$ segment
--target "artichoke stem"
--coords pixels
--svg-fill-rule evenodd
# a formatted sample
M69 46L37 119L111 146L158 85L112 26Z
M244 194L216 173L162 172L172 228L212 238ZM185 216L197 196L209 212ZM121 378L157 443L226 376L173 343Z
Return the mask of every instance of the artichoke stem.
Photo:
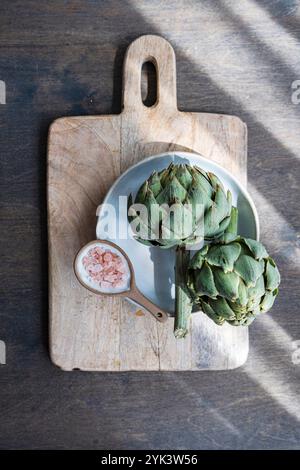
M192 302L186 286L186 274L188 266L189 260L189 251L184 248L186 247L178 247L176 253L175 281L175 311L174 334L177 339L185 337L188 332L189 321L192 309Z

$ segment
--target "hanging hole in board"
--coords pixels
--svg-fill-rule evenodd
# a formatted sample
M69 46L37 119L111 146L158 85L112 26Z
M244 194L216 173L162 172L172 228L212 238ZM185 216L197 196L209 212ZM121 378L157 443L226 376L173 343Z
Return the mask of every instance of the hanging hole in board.
M157 101L157 75L156 68L154 64L151 60L147 60L147 61L143 63L141 73L141 92L142 100L143 104L147 107L151 107L155 105Z

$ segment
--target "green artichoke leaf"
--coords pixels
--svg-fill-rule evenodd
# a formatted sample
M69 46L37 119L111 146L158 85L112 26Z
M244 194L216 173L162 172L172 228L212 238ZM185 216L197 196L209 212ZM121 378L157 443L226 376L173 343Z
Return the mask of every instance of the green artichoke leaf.
M216 191L219 186L224 192L224 188L223 185L221 181L214 173L208 172L207 175L209 179L211 184Z
M215 237L215 235L220 233L220 225L224 218L228 218L228 225L230 221L230 214L231 208L229 207L227 199L225 195L220 186L218 186L216 192L215 199L213 203L209 208L205 214L204 219L204 234L206 238Z
M229 321L230 324L234 326L248 326L253 322L256 317L256 315L254 314L248 314L238 319L236 318L235 320L231 321Z
M205 302L204 300L201 300L201 307L204 313L213 320L216 324L221 325L224 323L225 319L216 314L210 304Z
M244 307L247 305L248 299L248 291L242 279L240 277L239 281L238 292L238 296L237 303L242 306Z
M173 240L176 239L180 241L184 240L193 234L193 215L189 208L186 204L183 204L179 201L175 200L174 204L169 207L168 213L165 214L162 220L162 238L169 240Z
M143 203L147 209L147 213L149 218L151 217L151 210L153 207L153 206L158 210L156 211L160 210L160 206L158 205L156 200L152 191L148 188L148 189L144 197Z
M219 222L220 220L217 207L213 204L207 211L204 217L204 234L205 238L214 238L216 233L219 233Z
M200 251L195 254L190 262L190 268L195 269L201 269L202 266L204 261L204 257L202 255Z
M242 255L246 255L252 258L254 258L253 254L247 245L242 237L238 237L237 241L240 243L241 247L241 252L240 256Z
M211 269L205 261L200 271L195 271L195 289L198 296L205 295L212 298L216 298L218 294L214 280L214 277Z
M233 301L237 299L238 297L239 277L236 273L232 272L225 273L221 268L214 268L213 271L215 285L217 290L219 294L229 300Z
M159 176L162 188L164 188L166 184L170 177L170 173L172 172L173 164L171 163L168 167L162 170L158 173L158 177Z
M217 233L215 234L213 238L217 238L223 235L224 232L228 227L230 223L230 216L224 218L220 224L219 225L219 229Z
M247 310L249 311L258 310L259 312L259 309L262 297L258 297L250 300L249 301L247 305Z
M192 213L191 208L192 207L187 204L183 204L182 206L177 206L182 208L180 208L182 220L182 228L181 226L182 232L182 239L188 239L188 237L192 237L193 239L195 228L195 224L193 211ZM179 226L179 230L180 232L180 228Z
M260 260L260 259L268 257L268 254L264 246L259 242L255 240L247 238L244 238L244 241L252 253L254 255L255 259Z
M181 240L176 235L173 230L173 228L168 225L163 225L162 223L161 230L161 236L158 240L160 244L166 246L166 247L173 246L173 244L177 244L177 245L181 244Z
M203 236L201 235L196 234L198 233L194 233L189 236L189 237L184 240L183 241L184 244L188 246L191 246L202 242L203 240Z
M232 194L230 190L227 190L227 194L226 199L227 197L228 208L229 210L228 209L229 216L231 215L232 201ZM236 211L238 211L237 208L236 209L235 207ZM221 186L222 188L222 185Z
M215 313L219 316L224 318L227 320L231 320L235 318L235 314L233 310L230 307L225 299L221 297L216 298L218 299L212 299L209 301L210 305Z
M266 289L272 291L278 287L280 283L280 275L279 271L272 258L269 257L266 262L266 267L265 271L266 275Z
M204 258L208 251L209 247L209 245L204 245L200 250L196 251L190 262L190 268L195 269L201 269L204 259Z
M209 264L220 267L226 272L233 271L233 267L235 262L238 258L241 250L239 243L232 243L227 245L212 245L209 249L206 258Z
M211 238L215 239L225 235L224 233L225 231L229 232L229 227L231 223L231 210L233 209L231 205L231 201L232 197L230 191L227 192L227 193L228 211L228 212L223 220L219 223L219 227L218 229ZM229 234L233 237L237 236L235 234L235 232L234 234ZM210 237L205 237L208 238Z
M213 188L209 180L202 170L197 167L194 167L192 174L193 175L193 179L192 186L195 186L199 188L202 192L207 194L209 198L212 198L213 194Z
M264 297L260 305L260 310L262 313L266 313L272 307L275 300L277 294L277 290L271 292L269 291L266 292Z
M258 279L253 287L248 288L248 296L250 301L254 299L260 299L265 293L265 284L264 275L262 274Z
M149 187L155 197L159 196L158 195L162 190L162 188L160 178L157 172L155 170L150 177L148 181L149 183Z
M248 306L248 304L243 306L244 305L240 305L238 302L234 301L233 302L229 301L228 302L231 308L236 314L239 318L243 315L245 315L249 309Z
M188 166L184 164L177 166L176 175L176 177L182 186L187 190L188 190L192 182L192 176L189 170L188 171Z
M134 230L135 233L142 238L153 240L157 239L159 235L159 223L161 208L156 202L155 198L151 190L148 188L147 192L144 195L144 199L143 203L136 203L131 206L130 211L138 210L139 214L137 212L135 218L130 222L136 227ZM144 236L141 236L143 232ZM141 206L139 209L139 204Z
M139 189L136 195L135 199L135 203L139 204L143 204L149 187L148 182L149 181L145 181Z
M190 188L187 195L186 199L186 203L191 205L194 213L198 212L203 216L206 210L212 205L212 201L208 194L195 184L193 183Z
M157 238L157 234L156 233L151 231L151 228L148 223L145 223L143 219L137 215L131 223L132 229L136 236L135 238L139 241L142 239L145 240L149 241L150 245L154 243Z
M161 205L162 204L167 203L168 205L172 205L176 200L182 202L186 199L187 193L186 189L182 186L176 177L173 177L164 187L162 191L160 192L156 198L156 202Z
M219 219L219 223L226 217L230 217L231 209L231 193L229 192L227 193L227 197L221 186L218 186L216 190L215 199L214 201L217 207L218 211Z
M228 244L235 241L239 241L239 237L238 237L234 234L229 232L225 232L219 239L218 242L224 244ZM230 217L228 217L229 221L230 223ZM242 247L240 244L241 249L242 250ZM241 250L241 253L243 252ZM225 220L228 218L224 219Z
M234 271L241 276L241 278L246 282L247 287L251 287L255 286L257 280L261 275L264 271L264 261L262 260L258 261L254 259L247 255L241 255L236 262L234 267Z
M231 205L230 217L229 215L230 219L229 222L226 228L226 233L230 233L234 235L237 235L238 229L238 210L236 207L232 206Z
M199 254L200 252L202 256L204 256L208 253L209 247L209 245L207 244L203 246L199 251Z

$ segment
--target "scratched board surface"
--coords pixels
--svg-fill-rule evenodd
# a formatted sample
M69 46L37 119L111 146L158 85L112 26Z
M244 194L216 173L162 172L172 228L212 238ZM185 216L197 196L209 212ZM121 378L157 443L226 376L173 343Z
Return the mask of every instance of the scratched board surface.
M50 2L2 0L0 4L0 79L6 82L6 105L0 105L1 197L1 245L2 253L0 328L0 339L6 342L6 365L0 365L1 448L132 448L236 449L241 448L299 448L299 360L297 356L297 342L300 338L299 293L299 185L299 124L300 106L291 101L291 83L300 78L299 61L300 18L297 0L255 1L156 1L94 1ZM122 66L126 48L135 38L146 33L163 35L176 50L178 107L182 110L237 115L248 125L248 189L256 202L261 222L261 239L278 262L282 276L280 295L270 315L256 321L249 329L250 349L246 365L233 371L211 372L95 374L78 372L66 373L51 364L48 349L48 318L46 208L46 144L49 125L59 116L119 114L121 110Z

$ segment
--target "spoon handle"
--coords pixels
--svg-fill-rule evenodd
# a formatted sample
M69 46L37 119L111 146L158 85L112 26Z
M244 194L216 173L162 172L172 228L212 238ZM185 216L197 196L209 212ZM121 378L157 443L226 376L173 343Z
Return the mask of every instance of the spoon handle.
M161 309L157 305L152 302L146 297L136 288L135 289L131 291L129 295L127 297L129 298L146 310L156 318L156 320L163 323L164 322L168 319L168 314Z

